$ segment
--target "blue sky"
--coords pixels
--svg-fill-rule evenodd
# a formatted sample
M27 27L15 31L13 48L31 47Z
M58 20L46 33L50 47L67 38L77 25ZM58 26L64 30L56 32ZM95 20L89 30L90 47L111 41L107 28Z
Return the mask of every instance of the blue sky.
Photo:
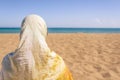
M115 28L119 27L120 29L120 0L1 0L0 3L0 27L20 27L21 23L21 22L26 15L33 14L37 14L41 16L46 22L49 28L50 27L89 27L87 28L94 27L111 27Z

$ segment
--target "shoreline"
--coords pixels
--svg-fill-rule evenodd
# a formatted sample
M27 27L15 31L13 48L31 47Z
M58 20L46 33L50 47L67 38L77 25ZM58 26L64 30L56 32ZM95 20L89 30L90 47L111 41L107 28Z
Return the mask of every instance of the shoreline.
M91 33L87 32L89 33L85 32L79 32L73 33L75 32L71 33L47 33L50 34L120 34L120 32L118 33L113 33L115 32L111 33L108 33L107 32L105 33L106 32L101 33L103 32L99 33L101 32L96 33L92 32L94 33L90 32ZM13 35L16 34L14 35L18 34L17 35L21 33L1 33L0 34L1 35L10 35L8 34L12 35L11 34Z

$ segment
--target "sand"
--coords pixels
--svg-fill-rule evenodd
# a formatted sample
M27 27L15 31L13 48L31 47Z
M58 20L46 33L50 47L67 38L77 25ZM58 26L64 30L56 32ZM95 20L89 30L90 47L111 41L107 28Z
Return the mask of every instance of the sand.
M47 38L47 42L49 46L49 47L62 57L72 73L74 78L74 80L120 80L120 34L95 34L79 33L76 33L72 34L49 34ZM17 34L0 34L0 61L1 63L2 59L6 54L11 52L14 51L17 46L19 42L19 35Z

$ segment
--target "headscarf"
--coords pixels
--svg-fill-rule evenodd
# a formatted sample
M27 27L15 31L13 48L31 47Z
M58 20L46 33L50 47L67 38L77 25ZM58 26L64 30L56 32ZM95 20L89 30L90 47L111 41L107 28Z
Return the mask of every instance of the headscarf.
M22 23L21 28L20 36L20 40L19 44L17 48L14 52L10 53L4 57L3 61L2 62L2 69L0 73L1 79L2 80L72 80L72 79L71 75L69 71L64 63L63 59L54 52L50 50L47 44L45 38L46 40L47 32L47 27L45 22L40 16L36 15L30 15L26 17L25 17Z

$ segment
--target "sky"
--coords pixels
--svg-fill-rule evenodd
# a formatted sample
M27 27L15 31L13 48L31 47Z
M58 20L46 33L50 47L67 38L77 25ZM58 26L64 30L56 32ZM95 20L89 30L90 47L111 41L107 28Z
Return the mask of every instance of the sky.
M72 27L89 28L120 28L120 0L0 0L0 27L20 27L21 25L21 23L24 17L31 14L36 14L40 16L45 20L48 27Z

